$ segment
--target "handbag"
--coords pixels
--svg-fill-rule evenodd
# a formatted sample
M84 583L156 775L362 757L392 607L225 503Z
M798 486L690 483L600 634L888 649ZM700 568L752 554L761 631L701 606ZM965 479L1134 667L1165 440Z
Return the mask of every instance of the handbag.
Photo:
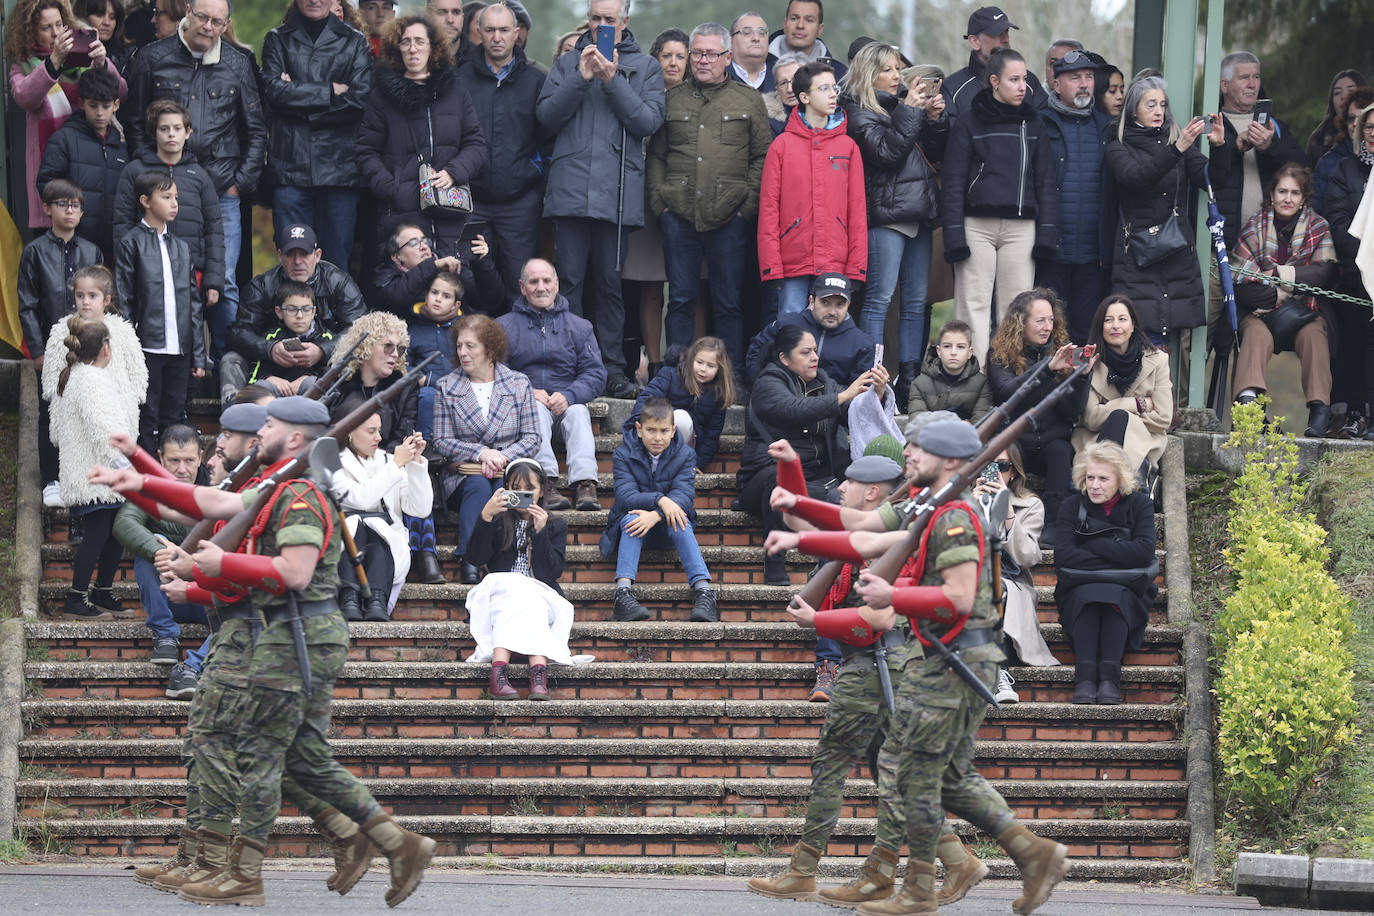
M465 184L442 188L436 187L435 178L438 172L425 157L419 153L419 144L411 124L407 121L417 152L419 180L419 208L421 213L431 217L446 216L450 217L467 215L473 210L473 203L470 188ZM426 111L429 145L429 161L434 155L432 109L427 106Z
M1181 188L1182 173L1180 169L1177 177L1174 203L1170 214L1163 222L1156 225L1133 230L1123 217L1127 235L1127 248L1138 268L1148 268L1189 247L1189 242L1183 231L1179 218L1178 204Z
M1273 338L1273 350L1275 354L1294 349L1297 335L1307 324L1317 317L1319 311L1307 307L1303 302L1295 298L1291 298L1272 310L1260 316L1269 329Z

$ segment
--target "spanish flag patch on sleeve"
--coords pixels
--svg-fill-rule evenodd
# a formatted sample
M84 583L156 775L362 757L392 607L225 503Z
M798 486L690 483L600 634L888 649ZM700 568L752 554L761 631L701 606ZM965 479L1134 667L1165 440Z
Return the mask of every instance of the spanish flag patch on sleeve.
M964 526L956 526L946 530L946 535L951 537L963 535L966 530Z

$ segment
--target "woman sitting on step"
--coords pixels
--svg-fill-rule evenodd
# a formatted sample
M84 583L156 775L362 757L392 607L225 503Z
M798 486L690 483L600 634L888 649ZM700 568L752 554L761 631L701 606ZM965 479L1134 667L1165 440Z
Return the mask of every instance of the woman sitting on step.
M1074 704L1118 705L1121 701L1120 684L1124 649L1139 650L1156 590L1154 582L1158 569L1153 501L1138 486L1138 476L1122 448L1113 442L1088 443L1073 464L1073 480L1078 491L1062 502L1055 525L1056 602L1061 625L1071 640L1076 655Z

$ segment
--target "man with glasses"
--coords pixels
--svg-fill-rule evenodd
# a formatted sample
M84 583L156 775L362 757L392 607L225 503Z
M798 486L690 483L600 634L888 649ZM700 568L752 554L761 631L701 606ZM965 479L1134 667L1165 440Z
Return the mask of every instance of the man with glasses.
M689 39L688 78L668 92L666 122L650 142L647 165L648 207L661 229L669 291L665 336L669 347L690 345L694 337L694 314L703 259L709 260L711 273L710 293L715 319L715 334L724 340L734 365L742 368L746 336L740 299L748 276L763 167L772 136L761 94L725 75L731 66L730 35L720 23L705 23L694 28Z
M763 93L775 91L777 87L772 71L778 59L768 51L768 30L765 20L760 14L751 11L739 15L730 27L731 45L731 63L727 71L729 78L745 84Z
M135 56L129 72L126 126L132 158L153 150L153 138L145 132L144 115L150 102L160 99L173 100L188 111L193 130L186 145L213 182L219 200L224 240L225 276L220 302L204 311L214 339L222 342L237 313L240 298L236 273L242 249L244 220L242 202L256 190L266 153L267 133L265 117L251 55L221 39L232 11L229 0L192 0L188 13L175 34L147 45Z

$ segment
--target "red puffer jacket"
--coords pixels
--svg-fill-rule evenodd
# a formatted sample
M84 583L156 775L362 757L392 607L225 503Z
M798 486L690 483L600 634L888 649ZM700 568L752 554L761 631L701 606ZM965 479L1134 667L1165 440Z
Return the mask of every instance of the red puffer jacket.
M847 134L843 118L833 126L817 130L807 125L798 109L792 112L785 129L770 145L764 165L759 210L758 241L761 278L765 281L837 271L856 281L866 280L867 254L867 217L863 167L858 147Z

